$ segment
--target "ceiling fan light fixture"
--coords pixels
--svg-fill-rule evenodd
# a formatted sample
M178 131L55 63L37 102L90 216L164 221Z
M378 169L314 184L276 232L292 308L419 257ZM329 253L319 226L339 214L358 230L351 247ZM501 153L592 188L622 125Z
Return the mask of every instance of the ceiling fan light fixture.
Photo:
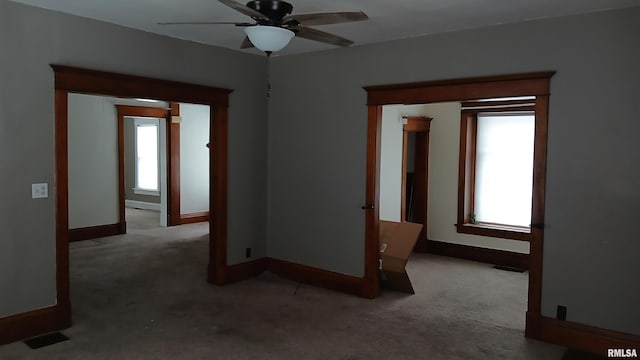
M267 52L276 52L281 50L286 47L295 34L293 31L279 27L264 25L258 25L245 28L245 32L254 46L260 50Z

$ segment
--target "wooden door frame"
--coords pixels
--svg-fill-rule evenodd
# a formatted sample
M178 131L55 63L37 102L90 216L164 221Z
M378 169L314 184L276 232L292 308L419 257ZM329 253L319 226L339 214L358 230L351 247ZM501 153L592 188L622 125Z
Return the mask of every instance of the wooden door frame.
M382 110L383 105L400 104L419 104L521 96L536 96L535 104L536 120L534 154L534 169L532 216L532 223L539 225L532 227L532 239L530 243L530 260L528 294L528 306L526 316L526 336L536 337L540 334L544 218L547 144L547 133L550 80L555 71L541 72L425 82L363 87L367 92L368 117L367 138L366 204L374 205L365 214L365 274L363 287L368 290L370 295L376 296L380 293L378 268L379 250L379 209L380 149Z
M210 178L209 207L212 214L209 219L209 260L207 273L208 281L220 285L229 282L227 260L227 205L228 101L232 90L143 77L98 71L58 65L51 65L54 71L55 85L55 172L56 246L56 280L57 310L56 319L59 324L70 324L71 320L69 265L68 144L68 93L77 93L132 98L150 98L173 102L195 103L210 106Z
M416 143L414 143L414 150L415 157L414 162L423 157L424 173L415 172L414 176L414 184L419 183L424 184L423 189L421 189L424 193L420 200L418 206L422 207L421 211L423 212L424 218L422 221L423 225L420 237L416 244L415 250L421 252L426 252L428 204L429 145L430 123L433 119L426 116L407 116L403 118L407 121L403 126L402 161L401 203L401 222L406 221L406 189L408 162L408 141L409 133L416 133ZM419 141L418 134L424 133L424 141Z
M115 105L117 110L118 156L118 172L119 194L119 222L121 227L120 232L122 234L126 233L125 204L125 196L126 192L125 185L125 146L124 125L125 117L142 117L161 118L165 119L168 131L171 123L172 109L160 107L148 107L133 105ZM174 152L178 152L177 156L179 157L179 147L167 146L175 136L173 132L167 131L167 143L166 149L167 161L167 177L166 179L168 192L167 197L167 225L173 225L170 209L179 205L179 177L177 187L173 184L176 180L171 176L173 168L177 167L179 176L179 165L169 160L173 157ZM177 192L177 205L175 202L175 197L174 192Z

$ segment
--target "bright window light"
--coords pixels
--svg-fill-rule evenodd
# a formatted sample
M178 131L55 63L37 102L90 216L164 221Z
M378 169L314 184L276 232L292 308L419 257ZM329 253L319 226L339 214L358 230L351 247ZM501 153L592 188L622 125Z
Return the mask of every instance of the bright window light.
M159 153L158 146L158 119L136 119L135 125L136 133L136 188L140 190L159 191L158 170L158 157Z
M535 117L533 113L526 113L514 114L489 113L478 115L477 128L474 210L475 222L529 227L531 222Z

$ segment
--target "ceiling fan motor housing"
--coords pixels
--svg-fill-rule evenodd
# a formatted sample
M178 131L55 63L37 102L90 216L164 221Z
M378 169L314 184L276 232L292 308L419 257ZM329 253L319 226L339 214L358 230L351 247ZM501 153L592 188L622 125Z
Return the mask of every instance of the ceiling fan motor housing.
M268 22L261 19L255 19L259 24L264 25L282 25L282 20L286 15L291 14L293 7L291 4L285 1L277 0L256 0L254 1L249 1L246 6L263 14L271 20Z

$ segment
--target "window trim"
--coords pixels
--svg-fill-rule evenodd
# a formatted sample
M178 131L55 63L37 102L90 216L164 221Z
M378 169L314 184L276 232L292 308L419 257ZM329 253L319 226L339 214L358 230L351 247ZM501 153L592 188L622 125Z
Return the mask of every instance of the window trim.
M461 110L459 159L458 192L457 222L455 225L458 233L525 241L531 241L533 236L532 231L533 225L529 227L512 226L503 224L481 223L471 223L471 216L474 208L475 190L475 165L476 157L477 125L478 113L496 113L535 112L535 104L531 105L532 100L523 100L522 105L513 107L514 101L510 102L509 106L502 106L496 103L484 102L487 107L474 107ZM535 152L539 151L537 138L541 124L537 115L535 118L533 174L539 173L538 162L535 161ZM537 193L536 189L532 188L532 198ZM532 209L532 220L533 218L533 207Z

